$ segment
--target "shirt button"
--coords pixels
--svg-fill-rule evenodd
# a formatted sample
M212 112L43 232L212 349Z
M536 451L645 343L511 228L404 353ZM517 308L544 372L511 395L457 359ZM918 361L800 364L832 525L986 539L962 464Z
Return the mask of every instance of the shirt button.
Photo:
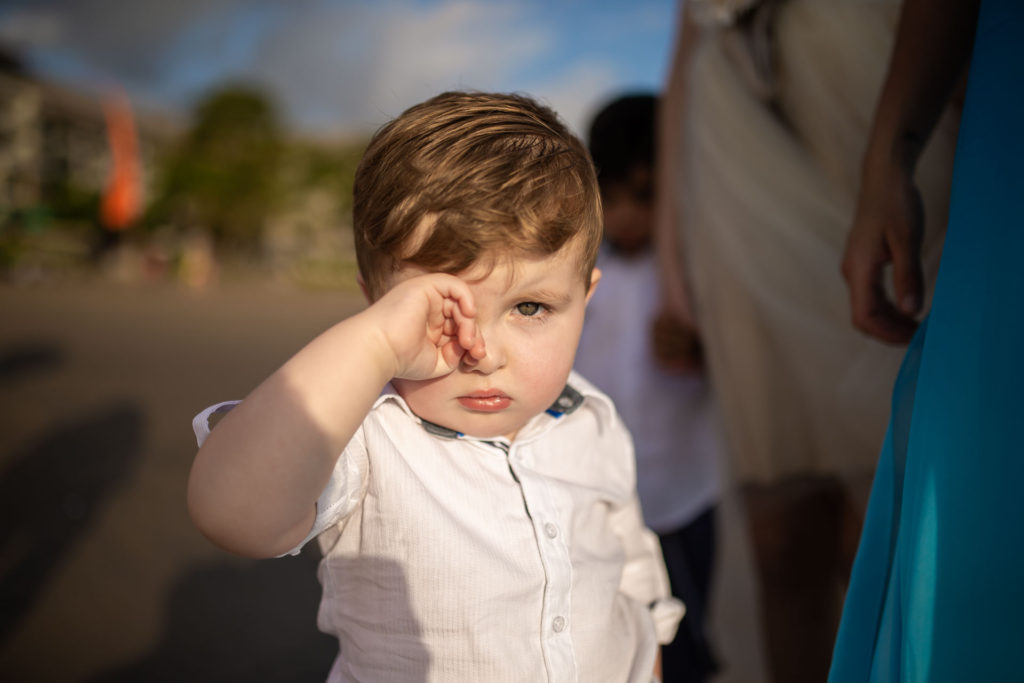
M555 524L549 522L544 525L544 529L545 533L549 538L554 539L558 534L558 530Z
M555 632L559 633L563 631L566 625L566 621L564 617L558 616L553 619L552 623L552 627Z

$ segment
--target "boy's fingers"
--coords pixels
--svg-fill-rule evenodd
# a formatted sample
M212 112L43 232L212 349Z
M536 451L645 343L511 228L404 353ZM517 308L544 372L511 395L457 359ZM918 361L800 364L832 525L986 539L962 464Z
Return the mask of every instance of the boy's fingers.
M464 352L457 339L448 339L440 348L444 372L450 372L457 367L464 354Z
M455 321L457 324L457 337L460 345L472 359L478 359L483 357L484 353L484 343L477 326L475 318L465 316L459 309L455 313Z
M443 284L440 288L441 294L445 297L446 301L453 304L452 314L454 315L456 308L463 316L472 317L476 314L475 304L471 293L463 281L454 276L446 275L443 280Z
M477 360L484 358L486 354L486 346L482 337L478 336L475 343L469 351L471 357Z
M454 276L445 274L430 275L436 296L440 298L440 306L434 305L428 316L428 323L435 329L439 329L442 337L439 345L443 361L450 366L457 363L462 359L472 360L482 358L485 354L484 344L475 321L476 310L471 291L463 281Z
M431 305L427 308L426 319L428 329L434 329L443 328L449 316L443 301L441 306Z

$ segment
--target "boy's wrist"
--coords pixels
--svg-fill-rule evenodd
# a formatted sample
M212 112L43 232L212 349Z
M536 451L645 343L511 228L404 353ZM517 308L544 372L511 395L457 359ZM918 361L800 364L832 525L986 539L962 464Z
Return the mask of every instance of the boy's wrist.
M400 363L397 355L393 349L386 331L378 321L377 312L373 305L349 319L357 329L352 331L362 346L361 354L379 374L382 386L398 375L400 370Z

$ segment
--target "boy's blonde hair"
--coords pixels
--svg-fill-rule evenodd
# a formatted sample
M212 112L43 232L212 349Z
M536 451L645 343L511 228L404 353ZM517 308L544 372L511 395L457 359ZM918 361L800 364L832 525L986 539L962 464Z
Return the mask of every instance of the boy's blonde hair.
M384 294L390 276L406 265L437 272L457 273L469 267L486 254L490 257L518 252L540 256L553 254L578 237L580 243L579 266L582 280L588 288L602 234L602 214L595 172L587 151L553 111L524 96L509 94L447 92L412 107L378 131L371 141L356 171L354 190L354 234L359 269L372 300Z

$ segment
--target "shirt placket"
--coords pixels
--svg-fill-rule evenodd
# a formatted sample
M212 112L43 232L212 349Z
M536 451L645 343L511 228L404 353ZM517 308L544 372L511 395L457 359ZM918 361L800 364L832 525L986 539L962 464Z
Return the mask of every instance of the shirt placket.
M538 552L545 575L545 585L541 618L541 645L550 681L577 681L577 669L571 635L571 598L572 568L566 531L560 523L559 509L549 480L538 475L523 464L524 447L513 443L507 452L509 467L519 483L527 511L533 525Z

